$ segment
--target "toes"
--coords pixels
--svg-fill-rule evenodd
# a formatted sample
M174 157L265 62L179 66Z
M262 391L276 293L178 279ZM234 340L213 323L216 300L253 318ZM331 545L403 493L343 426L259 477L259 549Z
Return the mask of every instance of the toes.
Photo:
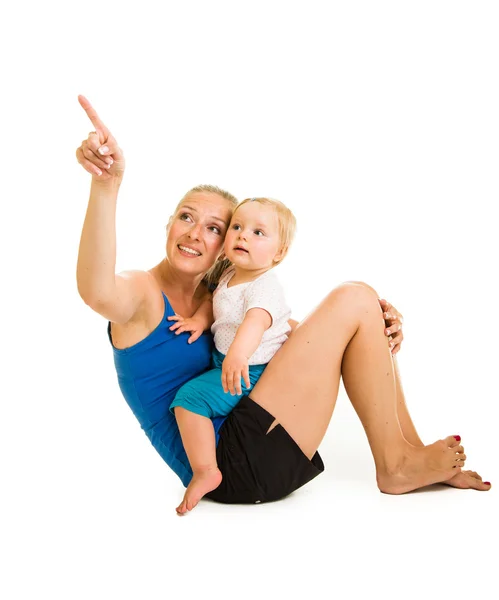
M484 482L474 477L470 476L468 479L469 484L470 488L478 490L483 491L489 490L491 488L491 484L488 482Z
M464 449L462 445L452 448L452 449L455 453L456 460L460 460L465 461L466 459L466 454L464 453Z
M461 437L458 435L451 435L453 436L448 436L445 440L446 443L448 447L453 448L459 445L460 440L461 442Z
M180 516L182 516L187 513L188 509L187 504L185 498L184 499L181 503L176 509L177 514Z
M191 511L198 503L198 501L188 500L187 499L187 504L186 504L188 512L189 511Z

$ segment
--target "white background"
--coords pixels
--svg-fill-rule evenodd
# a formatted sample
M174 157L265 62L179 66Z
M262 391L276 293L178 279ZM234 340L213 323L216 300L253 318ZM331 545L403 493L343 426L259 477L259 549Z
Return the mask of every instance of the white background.
M499 591L495 563L498 531L496 494L441 488L394 498L377 492L373 464L363 430L343 391L322 448L326 473L281 503L257 506L225 506L204 502L184 520L174 516L183 488L150 446L119 393L104 320L85 306L76 293L75 264L91 177L76 163L75 149L93 128L76 100L80 92L88 97L124 149L128 167L118 203L118 268L149 268L163 257L165 223L178 200L193 185L213 182L240 197L269 194L292 207L299 221L296 241L280 272L295 318L303 318L333 286L347 279L366 280L405 314L405 340L399 360L409 407L424 442L460 433L472 468L498 483L497 223L499 122L499 13L496 2L235 2L107 2L17 3L2 11L1 177L2 347L1 493L2 598L101 599L186 598L414 597L489 596Z

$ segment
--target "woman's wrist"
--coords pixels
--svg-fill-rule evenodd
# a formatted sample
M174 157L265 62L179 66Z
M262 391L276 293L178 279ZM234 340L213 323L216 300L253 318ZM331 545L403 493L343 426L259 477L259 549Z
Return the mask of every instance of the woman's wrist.
M122 178L113 178L105 180L99 180L99 178L93 175L91 185L91 189L100 190L104 192L106 191L113 192L117 191L120 187L122 182Z

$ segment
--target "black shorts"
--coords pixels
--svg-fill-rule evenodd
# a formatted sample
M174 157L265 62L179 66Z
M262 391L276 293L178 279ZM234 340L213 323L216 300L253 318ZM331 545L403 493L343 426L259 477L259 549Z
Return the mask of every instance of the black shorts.
M216 451L218 465L223 475L223 480L219 487L205 496L217 502L230 503L254 503L274 501L283 498L310 481L324 470L324 465L318 451L310 461L281 425L277 425L267 434L270 426L276 420L273 416L247 396L243 396L224 422L219 433L220 437Z

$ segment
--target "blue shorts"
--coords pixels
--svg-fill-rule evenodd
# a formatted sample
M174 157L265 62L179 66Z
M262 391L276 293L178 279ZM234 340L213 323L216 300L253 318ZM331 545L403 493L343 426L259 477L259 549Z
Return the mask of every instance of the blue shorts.
M266 364L249 366L250 387L246 387L245 382L241 381L242 394L231 395L230 392L224 392L221 379L222 371L222 365L225 355L213 348L211 363L211 369L184 384L177 392L175 398L170 406L170 411L174 412L175 407L180 406L191 412L210 418L228 415L243 396L251 391L265 369Z

